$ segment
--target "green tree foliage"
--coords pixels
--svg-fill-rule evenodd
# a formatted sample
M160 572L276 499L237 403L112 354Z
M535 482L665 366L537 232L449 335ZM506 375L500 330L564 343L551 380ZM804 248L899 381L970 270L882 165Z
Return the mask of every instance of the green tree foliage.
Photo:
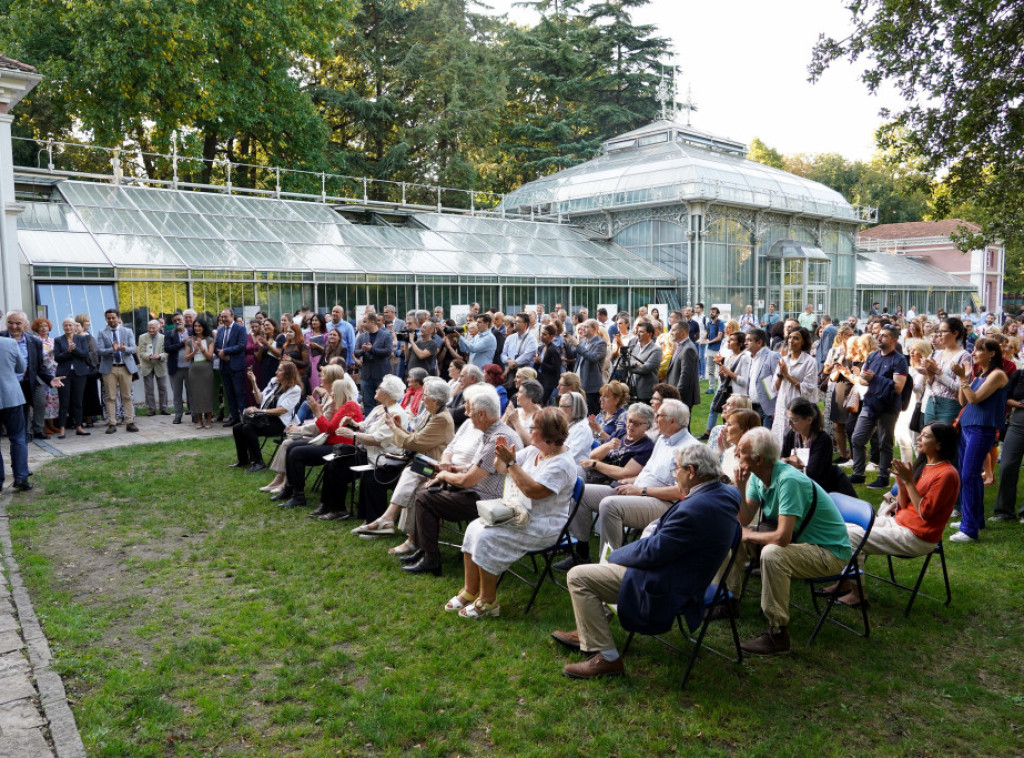
M776 149L768 147L763 141L756 137L750 143L747 157L751 160L779 169L784 169L785 165L785 159L781 152Z
M1024 25L1024 0L976 0L965 4L939 0L855 0L848 4L855 30L844 40L820 37L809 72L813 81L837 58L870 59L870 66L861 77L871 91L877 91L884 81L894 83L907 103L882 134L883 143L910 157L922 156L930 173L945 172L951 203L971 202L983 211L981 239L1024 240L1024 70L1020 55ZM964 237L965 249L978 246L979 240Z

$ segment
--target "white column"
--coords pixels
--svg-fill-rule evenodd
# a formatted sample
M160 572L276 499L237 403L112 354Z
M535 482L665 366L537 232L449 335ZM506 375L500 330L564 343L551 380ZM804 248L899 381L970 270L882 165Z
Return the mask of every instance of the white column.
M10 310L23 309L20 258L17 234L16 219L22 208L15 203L13 168L13 154L11 136L12 115L0 112L0 281L0 313L5 313Z

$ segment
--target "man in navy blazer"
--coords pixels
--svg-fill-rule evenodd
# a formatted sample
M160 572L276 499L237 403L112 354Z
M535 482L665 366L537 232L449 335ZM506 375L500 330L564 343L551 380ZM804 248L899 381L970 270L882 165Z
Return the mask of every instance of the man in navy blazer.
M235 321L233 313L230 309L225 309L221 312L215 339L215 355L218 359L225 393L231 416L222 426L227 427L240 423L245 401L243 379L245 372L245 351L247 336L245 328Z
M579 565L568 571L568 582L578 629L571 632L553 632L552 637L561 644L590 656L585 662L565 665L563 675L582 679L622 675L625 671L611 632L606 603L618 603L618 613L623 629L649 634L668 632L678 614L683 614L692 629L700 623L705 590L724 561L736 533L741 496L738 489L720 482L721 469L716 455L702 443L690 443L677 452L676 481L683 496L661 517L646 528L641 539L612 551L607 563Z
M47 371L43 359L43 345L41 339L30 331L28 317L24 312L14 310L6 314L7 331L0 331L0 336L12 338L18 345L19 350L26 361L26 367L19 382L25 398L23 412L25 419L25 437L27 442L33 438L33 425L30 421L30 412L34 409L39 418L33 420L36 431L35 436L40 439L46 439L41 409L34 402L37 387L59 386L53 383L55 377Z

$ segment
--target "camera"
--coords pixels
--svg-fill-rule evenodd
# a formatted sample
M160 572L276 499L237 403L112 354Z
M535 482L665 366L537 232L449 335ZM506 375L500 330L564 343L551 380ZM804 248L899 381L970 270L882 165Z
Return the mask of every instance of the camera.
M413 330L404 330L406 331L396 332L395 337L398 342L409 342L414 334Z
M445 326L443 329L443 333L446 335L456 335L460 333L460 331L457 327Z

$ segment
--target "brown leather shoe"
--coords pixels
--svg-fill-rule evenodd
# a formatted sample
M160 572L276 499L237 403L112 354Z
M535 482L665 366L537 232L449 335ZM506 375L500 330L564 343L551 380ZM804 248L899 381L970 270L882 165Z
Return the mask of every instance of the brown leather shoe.
M134 422L128 422L126 425L126 431L131 432L137 432L140 430Z
M590 679L608 676L624 676L624 665L621 657L609 662L598 652L590 658L583 662L574 664L568 664L564 667L562 672L565 676L576 679Z
M581 651L578 631L574 630L570 632L565 632L556 630L549 635L557 642L563 646L573 651L577 652Z
M788 652L790 648L790 640L786 626L778 628L770 628L749 641L742 643L740 646L743 651L750 654L768 656Z

